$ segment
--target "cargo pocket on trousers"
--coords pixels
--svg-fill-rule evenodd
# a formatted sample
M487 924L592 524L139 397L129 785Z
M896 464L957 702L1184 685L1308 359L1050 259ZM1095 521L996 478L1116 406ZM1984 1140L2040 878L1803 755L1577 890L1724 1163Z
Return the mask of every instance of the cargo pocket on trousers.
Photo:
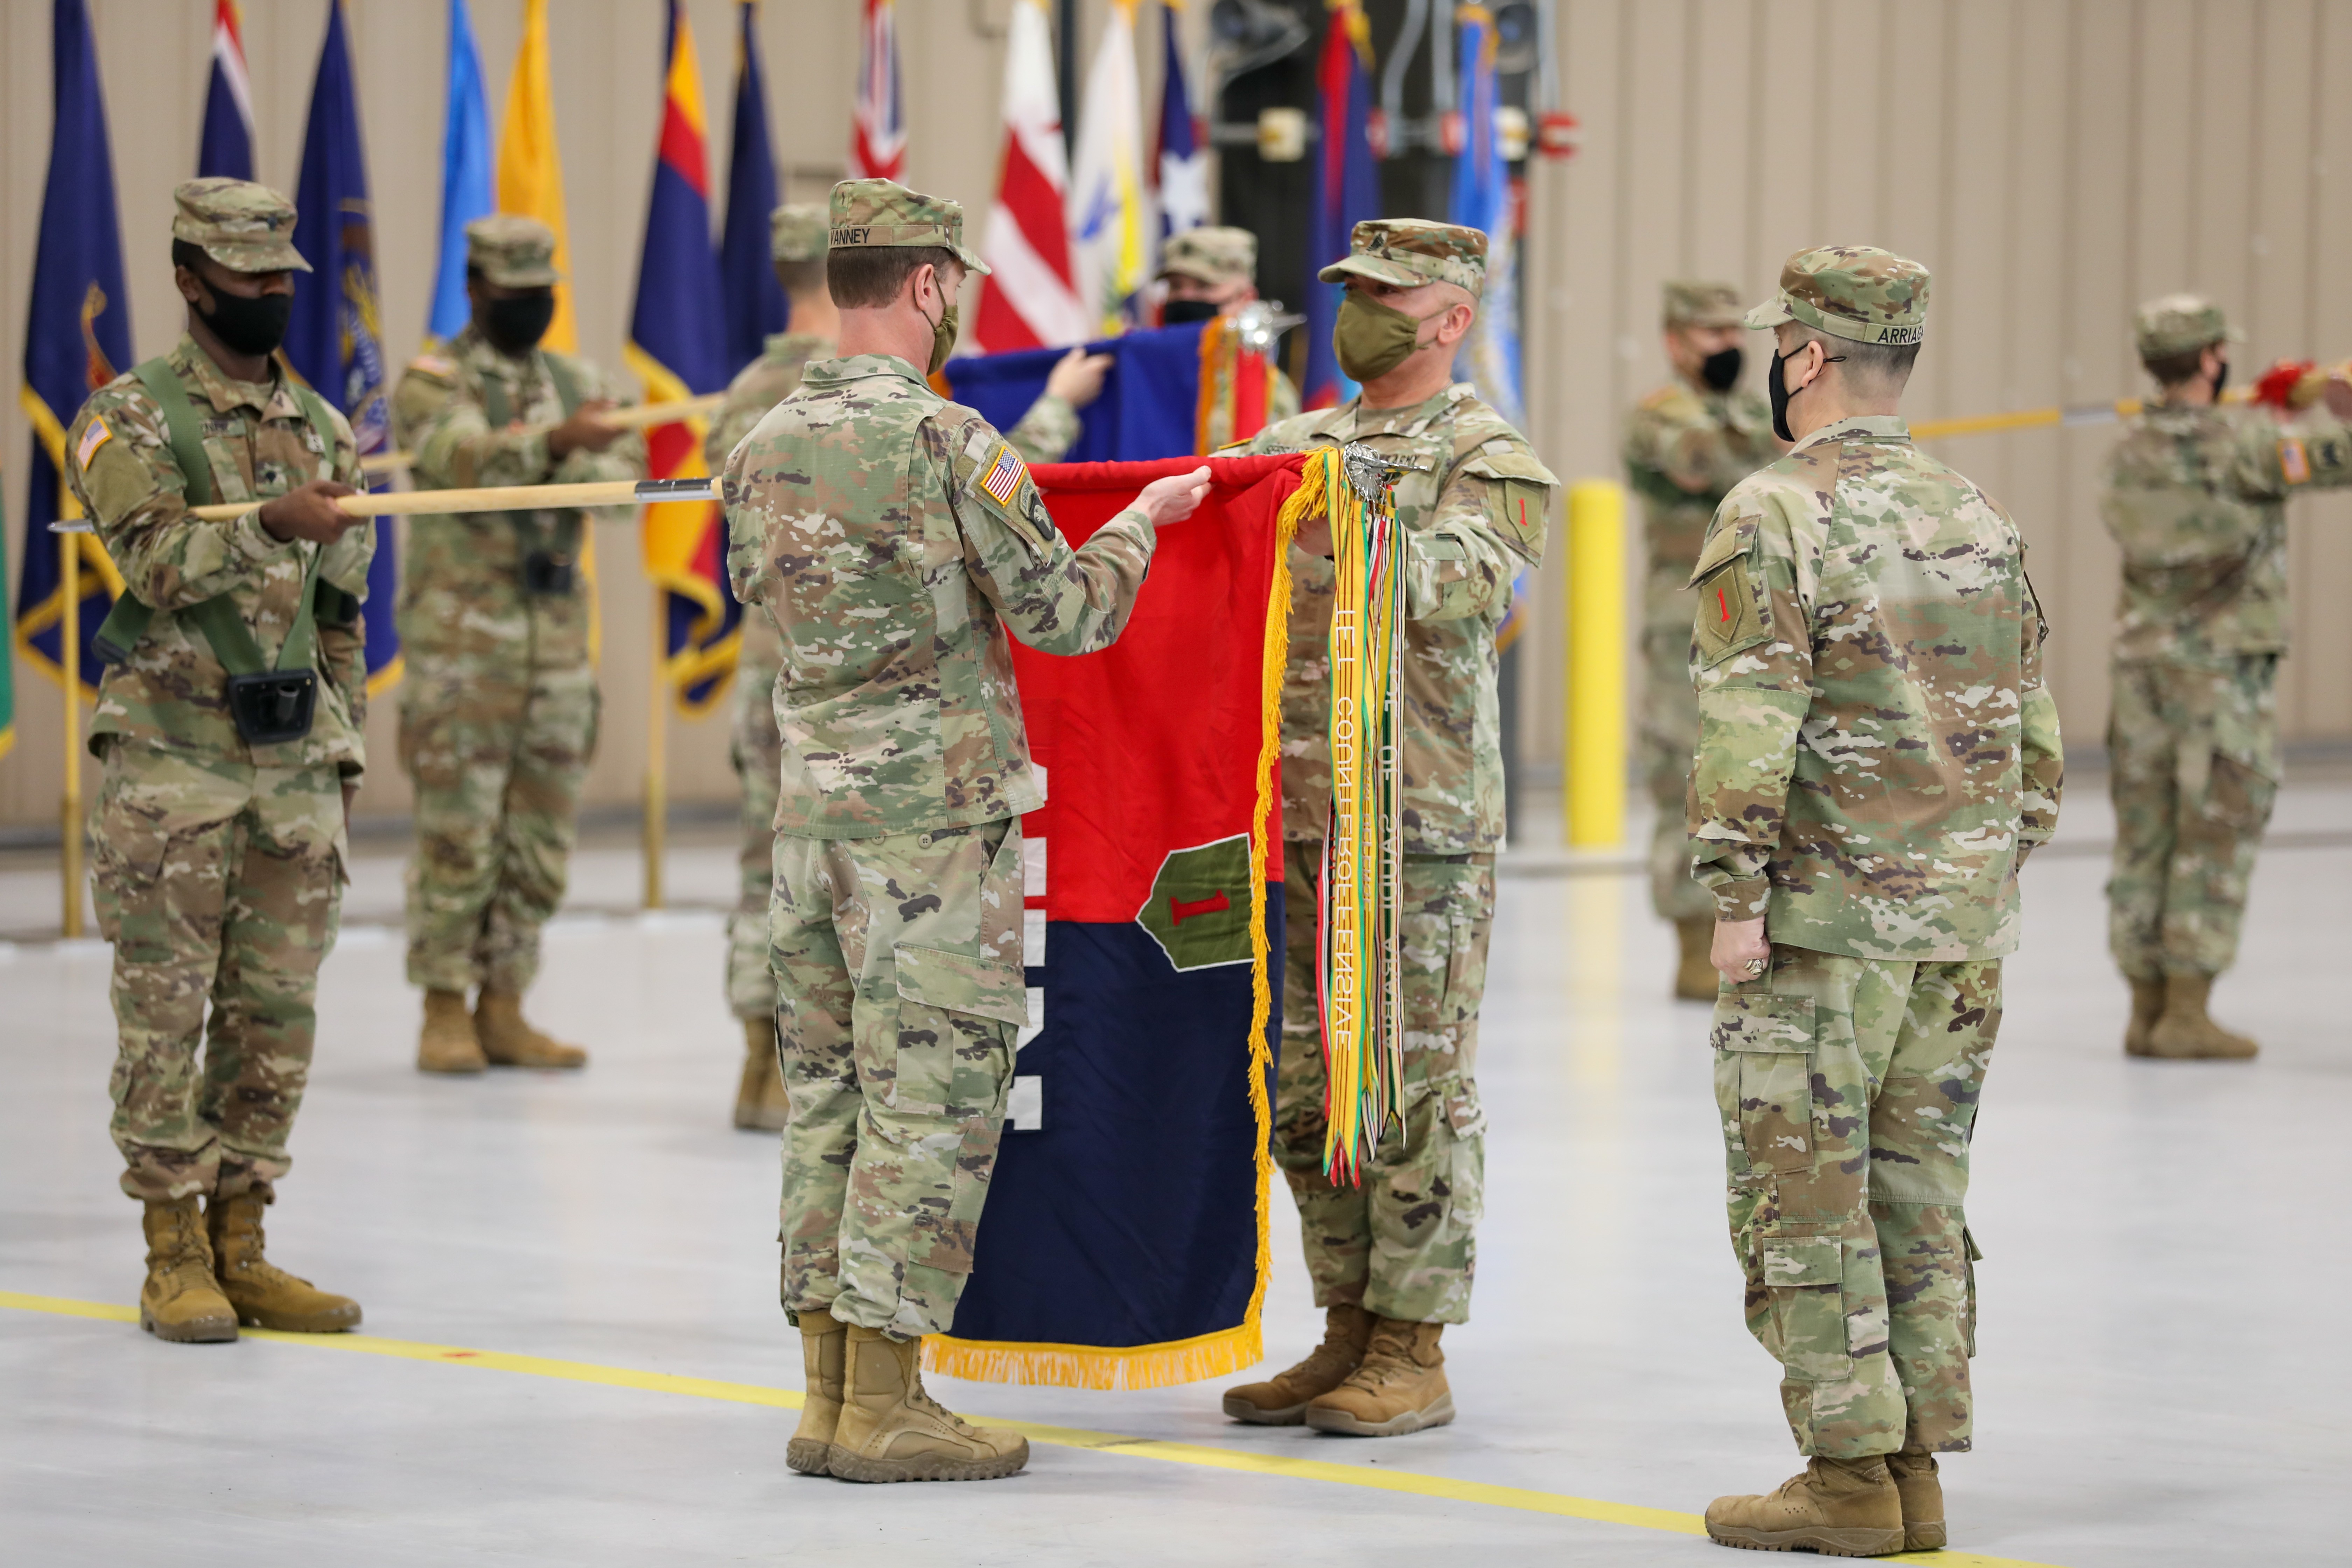
M1813 1156L1810 1068L1814 1037L1814 1005L1811 998L1732 991L1718 996L1712 1030L1717 1093L1733 1175L1801 1173L1811 1170Z
M1758 1241L1760 1275L1769 1298L1769 1312L1761 1337L1767 1350L1780 1361L1790 1379L1827 1383L1849 1376L1852 1363L1843 1288L1842 1242L1835 1237L1798 1237L1764 1236Z
M129 807L116 792L109 789L100 801L92 833L92 900L100 934L132 962L157 962L160 954L142 954L142 923L136 918L143 896L154 892L170 843L170 834L156 821ZM133 914L132 929L126 937L122 921L127 907ZM157 941L161 933L146 933Z
M955 1118L1000 1117L1010 1076L1012 1034L1027 1017L1024 973L1017 962L901 944L893 951L899 1005L891 1108L903 1112Z
M1964 1225L1962 1230L1965 1277L1963 1335L1964 1354L1972 1360L1977 1354L1978 1296L1975 1264L1981 1258L1982 1254L1969 1227Z

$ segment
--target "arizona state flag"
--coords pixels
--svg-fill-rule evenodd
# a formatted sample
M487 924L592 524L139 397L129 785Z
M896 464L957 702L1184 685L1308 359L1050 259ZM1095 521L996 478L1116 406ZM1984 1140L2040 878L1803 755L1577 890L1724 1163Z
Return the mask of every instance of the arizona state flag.
M1129 626L1114 647L1080 658L1045 658L1014 644L1013 662L1033 753L1044 772L1047 805L1024 820L1028 1026L1019 1033L1007 1121L953 1334L926 1341L929 1365L951 1376L1095 1387L1158 1386L1229 1373L1261 1359L1259 1315L1268 1265L1269 1110L1277 1034L1283 907L1279 847L1278 726L1288 595L1286 505L1300 495L1301 456L1210 459L1213 489L1193 519L1163 533ZM1184 458L1151 463L1039 466L1031 470L1061 531L1081 542L1128 504L1144 482L1195 466Z
M21 398L33 429L24 552L18 584L16 637L30 664L62 679L63 549L74 550L79 567L80 682L94 693L101 666L90 645L122 582L95 534L54 534L46 522L79 515L79 504L64 483L65 432L89 395L131 365L131 340L110 145L91 30L83 0L56 0L53 8L54 117L52 142L30 293Z

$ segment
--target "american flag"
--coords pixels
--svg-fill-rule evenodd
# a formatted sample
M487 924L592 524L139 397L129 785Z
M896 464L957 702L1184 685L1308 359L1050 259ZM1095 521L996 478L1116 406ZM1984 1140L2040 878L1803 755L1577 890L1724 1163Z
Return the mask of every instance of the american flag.
M895 22L895 0L865 0L851 162L853 177L904 180L906 142Z

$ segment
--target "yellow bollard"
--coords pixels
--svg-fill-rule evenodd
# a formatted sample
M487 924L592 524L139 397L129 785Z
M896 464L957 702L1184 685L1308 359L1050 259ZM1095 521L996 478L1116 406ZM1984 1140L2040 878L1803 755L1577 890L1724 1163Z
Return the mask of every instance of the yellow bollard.
M1571 486L1569 492L1568 639L1566 754L1563 771L1567 843L1570 847L1612 847L1623 842L1626 803L1627 745L1625 681L1624 493L1620 484L1589 479Z

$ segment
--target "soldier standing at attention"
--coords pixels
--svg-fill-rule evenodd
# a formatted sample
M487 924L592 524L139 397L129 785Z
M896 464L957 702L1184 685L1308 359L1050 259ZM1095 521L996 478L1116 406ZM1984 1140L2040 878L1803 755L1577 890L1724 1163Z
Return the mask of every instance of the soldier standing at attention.
M1254 279L1258 243L1251 231L1231 226L1199 226L1172 235L1164 243L1160 279L1167 290L1160 317L1163 324L1171 326L1234 316L1260 298ZM1297 390L1288 378L1272 366L1270 351L1265 417L1268 425L1295 416L1300 412ZM1234 442L1231 398L1213 397L1203 449L1213 452Z
M2161 392L2127 426L2108 464L2102 514L2123 555L2108 738L2116 835L2109 894L2111 950L2133 993L2124 1047L2129 1055L2179 1058L2251 1058L2257 1042L2216 1025L2207 1012L2212 980L2234 962L2251 874L2282 773L2275 705L2276 668L2288 645L2286 499L2301 488L2352 485L2352 388L2336 377L2326 382L2326 407L2290 432L2260 409L2220 406L2231 335L2220 308L2199 297L2177 294L2142 306L2135 326L2138 353Z
M1297 550L1283 721L1286 910L1284 1029L1273 1151L1297 1201L1316 1303L1327 1311L1327 1338L1310 1356L1273 1379L1228 1390L1223 1408L1234 1419L1363 1436L1399 1436L1454 1419L1439 1342L1444 1325L1466 1322L1482 1200L1484 1119L1475 1080L1478 1018L1495 901L1494 855L1505 830L1495 637L1519 570L1540 563L1557 481L1517 430L1451 374L1455 352L1475 319L1484 285L1487 237L1475 229L1401 218L1356 225L1349 255L1319 274L1349 287L1333 331L1340 367L1363 385L1358 399L1269 426L1251 449L1276 452L1359 442L1399 463L1395 515L1410 543L1404 656L1403 953L1405 1125L1385 1133L1360 1185L1333 1185L1323 1173L1326 1073L1319 1042L1316 900L1330 809L1328 641L1334 576L1327 532Z
M772 689L783 650L774 621L755 605L745 606L732 704L730 759L740 787L740 903L730 917L726 988L730 1006L743 1025L746 1054L733 1115L737 1128L776 1131L786 1125L788 1104L777 1064L775 983L769 963L769 908L772 886L773 826L782 760ZM779 206L772 215L772 261L790 303L790 330L769 338L761 356L736 375L710 426L704 455L710 473L721 473L732 448L773 406L797 389L807 363L834 356L840 319L826 285L827 212L820 204ZM1055 365L1043 395L1006 436L1025 462L1056 462L1079 435L1077 412L1098 397L1111 358L1076 348Z
M945 400L927 384L956 339L958 288L985 266L963 246L961 208L880 179L834 187L826 276L840 313L839 356L805 365L800 387L734 447L724 472L731 579L740 599L774 619L784 648L774 703L783 741L775 831L772 939L783 1076L791 1102L782 1184L783 1304L802 1334L807 1395L787 1457L793 1468L861 1481L995 1479L1026 1464L1026 1440L1005 1429L971 1427L927 1397L918 1373L920 1337L949 1331L966 1279L1006 1108L1016 1026L1024 1021L1020 816L1039 806L1005 630L1044 654L1076 655L1110 646L1125 626L1162 526L1190 515L1206 489L1206 469L1157 480L1076 552L1058 533L1017 451L975 412Z
M2019 867L2054 829L2062 770L2057 713L2040 674L2043 627L2016 527L1996 501L1914 445L1897 406L1924 333L1930 277L1918 264L1870 247L1829 247L1790 258L1777 299L1748 312L1746 324L1777 331L1767 389L1788 454L1742 482L1720 504L1692 579L1699 601L1690 659L1701 714L1688 819L1694 875L1716 902L1713 961L1724 978L1713 1021L1716 1093L1728 1155L1730 1234L1745 1273L1748 1326L1783 1366L1783 1410L1809 1468L1768 1496L1720 1497L1706 1511L1709 1536L1727 1546L1871 1556L1945 1544L1937 1455L1970 1447L1975 1247L1963 1217L1969 1134L2001 1013L2000 961L2017 943Z
M541 930L562 898L581 789L596 737L599 698L588 648L590 587L579 567L585 518L579 510L415 516L408 528L399 624L407 670L402 688L400 756L415 784L417 849L407 874L408 979L426 993L417 1065L425 1072L475 1073L490 1065L577 1068L586 1052L551 1039L524 1021L520 1000L538 971ZM411 362L392 405L396 439L414 454L412 478L419 489L643 479L644 441L597 418L616 399L609 381L587 361L537 347L553 313L552 232L534 218L496 214L467 226L471 321L444 351ZM478 985L478 1002L469 1016L466 993Z
M1689 637L1696 602L1688 582L1716 507L1733 486L1778 454L1765 399L1739 387L1745 332L1737 289L1726 283L1669 280L1664 287L1664 342L1676 380L1643 398L1629 418L1623 453L1631 487L1642 501L1647 546L1642 644L1645 677L1639 734L1643 767L1656 809L1650 863L1654 910L1677 928L1679 952L1673 994L1684 1000L1715 1001L1717 979L1709 959L1714 923L1712 902L1690 877L1683 814L1699 721L1688 668Z
M239 1323L289 1331L346 1331L361 1321L360 1305L278 1270L266 1259L261 1213L291 1164L287 1144L313 1051L317 973L336 935L350 803L363 767L364 643L361 617L373 531L332 503L361 487L355 441L344 417L272 361L289 322L295 270L310 270L290 244L296 209L275 190L215 177L177 186L171 257L188 325L174 348L95 391L67 434L68 480L126 584L97 641L106 659L89 743L103 770L95 812L95 896L101 931L115 948L110 996L120 1028L110 1131L126 1162L122 1189L143 1203L148 1272L140 1298L141 1326L167 1342L235 1341ZM194 520L194 506L245 504L230 521Z

